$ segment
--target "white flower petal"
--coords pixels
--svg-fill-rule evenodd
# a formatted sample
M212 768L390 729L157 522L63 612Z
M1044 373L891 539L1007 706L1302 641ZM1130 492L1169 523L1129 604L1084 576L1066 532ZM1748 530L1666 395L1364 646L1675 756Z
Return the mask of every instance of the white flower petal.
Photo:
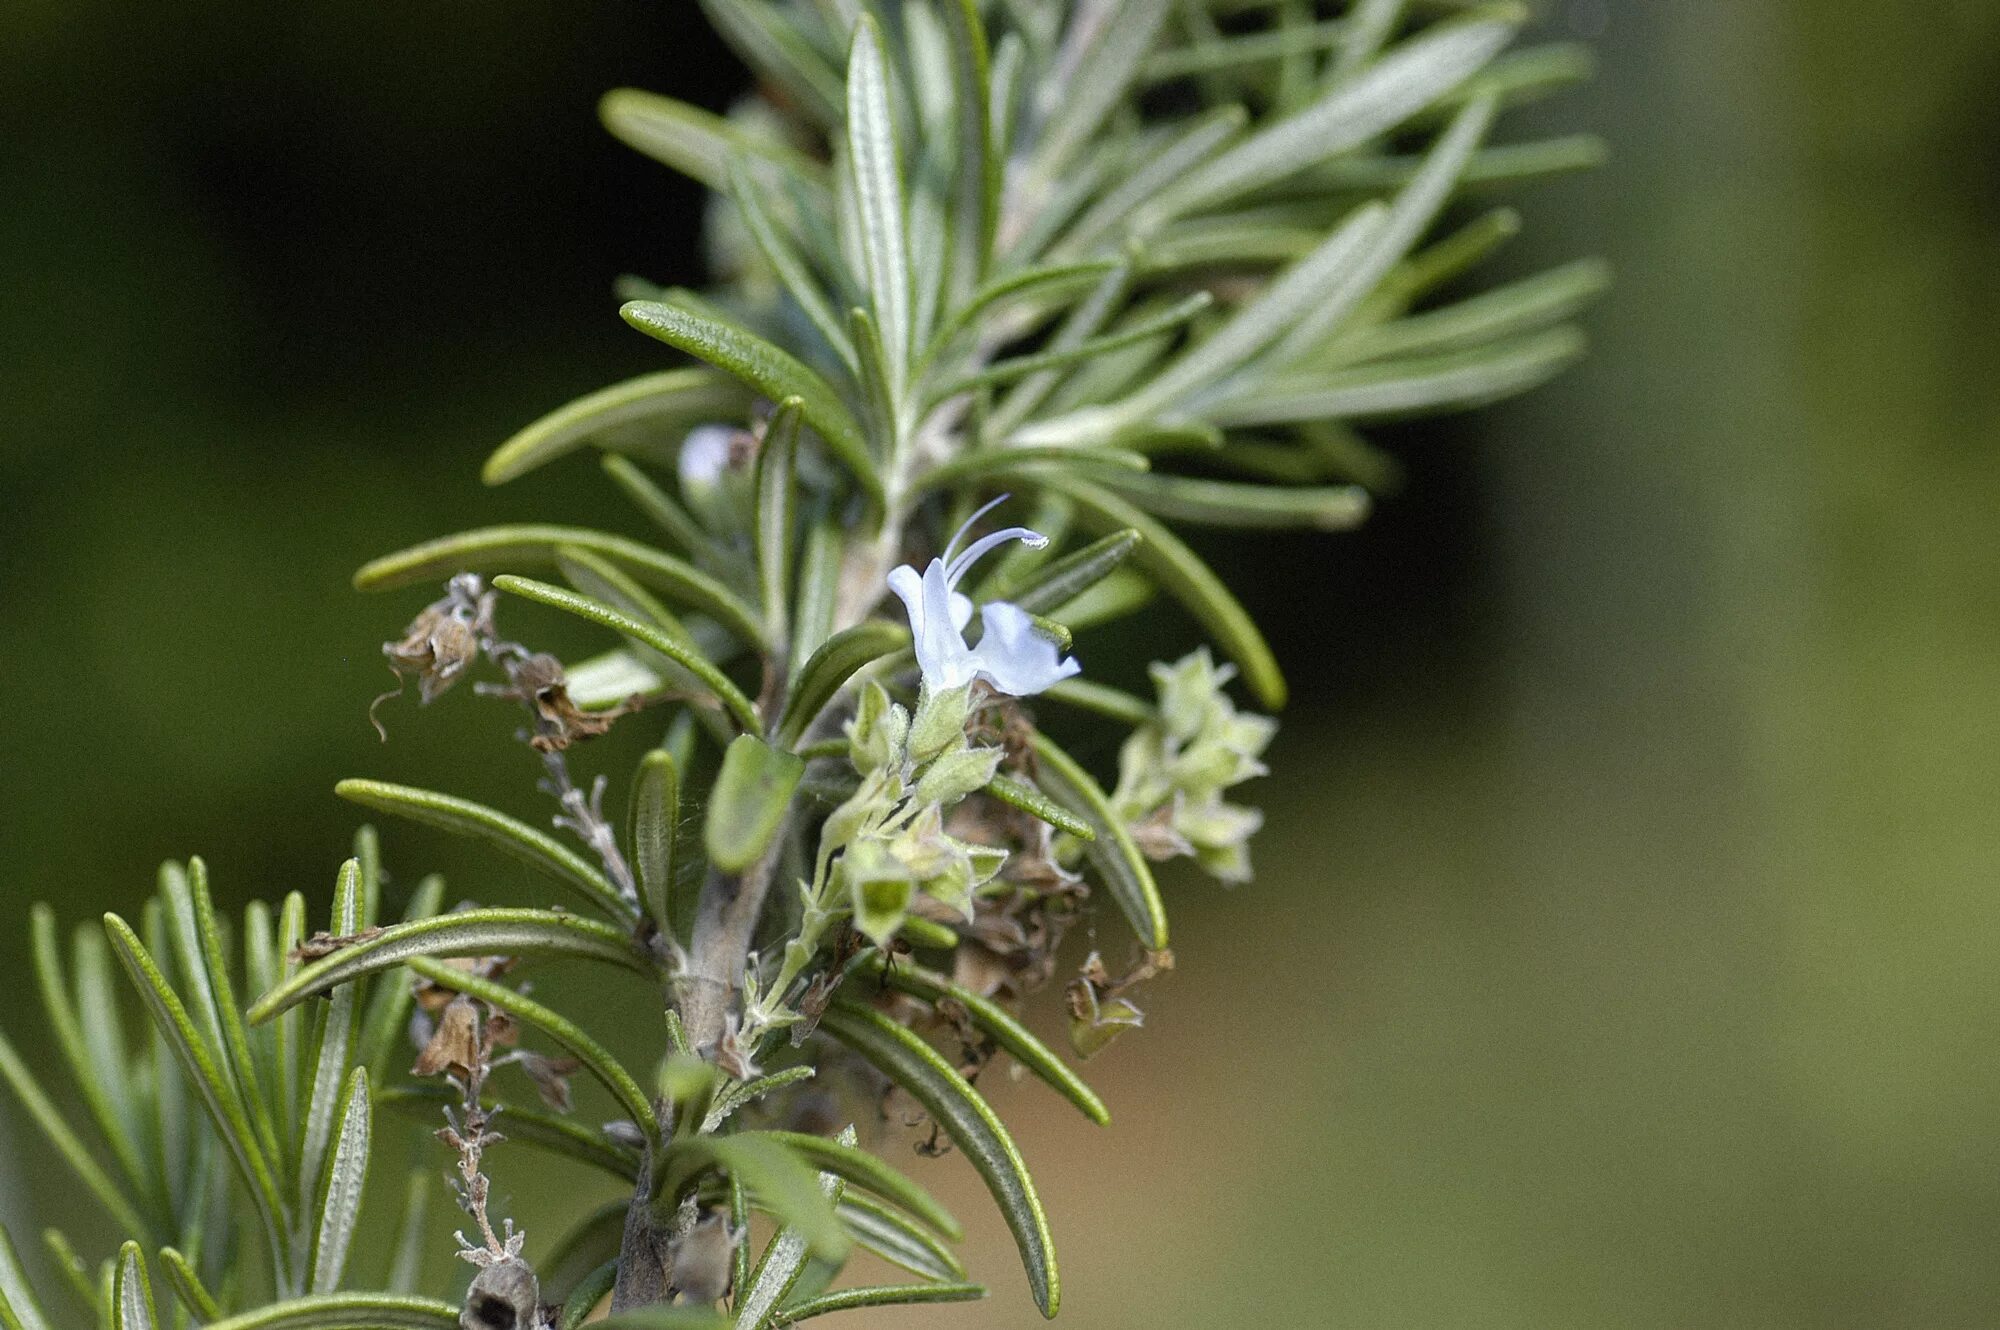
M977 674L1001 692L1018 697L1040 693L1061 680L1080 673L1080 665L1074 658L1062 659L1057 644L1037 631L1030 615L1009 602L994 601L981 608L986 633L971 654Z

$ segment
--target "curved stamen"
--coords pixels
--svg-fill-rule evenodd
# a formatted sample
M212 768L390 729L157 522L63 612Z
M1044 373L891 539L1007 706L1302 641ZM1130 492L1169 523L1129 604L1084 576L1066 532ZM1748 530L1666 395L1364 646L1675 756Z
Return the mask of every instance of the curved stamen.
M1002 494L975 511L956 531L943 552L942 559L949 566L954 560L954 553L959 543L979 519L1011 498L1011 494Z
M1016 526L1002 529L981 538L946 566L945 573L947 585L955 590L958 583L985 554L998 546L1017 539L1033 548L1041 548L1048 543L1048 538L1030 529Z

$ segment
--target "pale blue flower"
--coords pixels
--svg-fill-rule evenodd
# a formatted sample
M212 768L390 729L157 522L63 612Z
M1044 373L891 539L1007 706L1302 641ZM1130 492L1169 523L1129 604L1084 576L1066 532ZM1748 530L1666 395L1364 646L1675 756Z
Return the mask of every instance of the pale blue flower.
M1047 538L1025 527L1008 527L980 538L962 552L954 553L973 523L1007 497L1003 495L974 514L952 539L942 559L933 559L921 575L911 565L900 565L888 574L887 584L907 608L924 684L934 695L983 679L999 692L1015 696L1033 695L1081 671L1074 658L1062 658L1055 642L1038 631L1030 614L1005 601L989 601L981 610L984 632L977 646L968 646L963 635L974 608L971 600L956 589L980 558L1014 539L1037 548L1047 544Z

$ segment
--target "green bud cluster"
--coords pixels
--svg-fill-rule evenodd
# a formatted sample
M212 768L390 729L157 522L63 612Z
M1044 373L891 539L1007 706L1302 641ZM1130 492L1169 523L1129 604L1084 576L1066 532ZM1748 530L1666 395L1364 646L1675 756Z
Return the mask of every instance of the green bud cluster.
M1113 807L1128 824L1140 848L1155 860L1190 855L1210 874L1228 885L1247 880L1251 874L1247 842L1263 823L1260 810L1227 802L1222 796L1230 787L1267 772L1260 758L1277 729L1273 718L1239 711L1225 690L1235 668L1216 664L1205 646L1170 665L1157 661L1149 667L1160 700L1153 719L1135 729L1120 750L1120 779L1113 795Z
M995 877L1007 860L1006 850L962 841L944 830L944 810L991 782L1004 753L998 748L972 745L965 733L970 713L969 688L923 694L914 717L877 683L863 688L855 716L847 725L851 761L862 778L860 789L825 823L819 857L842 887L856 927L878 945L886 945L901 927L919 892L971 918L974 892Z

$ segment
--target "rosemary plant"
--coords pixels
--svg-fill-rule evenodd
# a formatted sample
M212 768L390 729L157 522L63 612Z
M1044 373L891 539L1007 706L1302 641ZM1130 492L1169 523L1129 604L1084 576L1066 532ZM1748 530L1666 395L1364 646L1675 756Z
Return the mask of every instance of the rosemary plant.
M372 811L485 841L544 874L552 899L536 907L458 905L430 878L388 915L374 832L362 830L319 929L298 893L224 923L200 862L167 865L142 916L79 929L66 953L46 906L32 920L43 1002L84 1113L73 1119L4 1039L0 1077L129 1242L100 1264L48 1233L53 1280L37 1292L0 1234L0 1327L573 1327L608 1302L618 1325L782 1327L834 1310L981 1297L949 1247L960 1227L915 1181L865 1148L891 1103L976 1167L1016 1238L1034 1305L1053 1317L1061 1295L1054 1241L1026 1163L976 1083L1005 1057L1103 1125L1105 1104L1016 1011L1024 994L1057 980L1064 932L1093 912L1131 936L1067 979L1068 1042L1084 1058L1142 1022L1138 990L1173 964L1156 864L1184 859L1225 884L1246 880L1259 816L1234 790L1258 774L1286 683L1257 626L1173 527L1347 528L1395 473L1355 423L1481 404L1542 382L1580 351L1568 319L1604 280L1587 262L1464 298L1439 296L1518 229L1513 211L1453 208L1462 190L1588 164L1589 140L1487 145L1498 113L1586 72L1573 47L1510 48L1523 17L1515 6L1386 0L702 0L759 80L726 118L648 92L612 92L603 117L620 139L712 188L715 287L697 292L626 281L621 317L686 361L569 403L503 444L484 469L496 485L593 446L613 486L658 528L651 542L585 525L496 526L441 538L366 564L360 588L429 587L434 598L384 651L399 685L371 714L402 724L401 684L429 703L468 677L517 725L549 805L504 812L449 795L357 778L337 791ZM422 1289L431 1173L400 1192L367 1166L384 1110L429 1123L457 1202L469 1288ZM515 1150L548 1150L616 1180L617 1199L566 1235L544 1231L529 1194L501 1216L489 1178ZM1210 643L1151 669L1151 696L1109 688L1084 632L1160 596L1177 603ZM608 778L576 773L589 741L616 724L659 736L607 812ZM1088 771L1059 741L1082 712L1127 731L1114 773ZM528 976L548 962L595 966L603 978L570 1013L531 997ZM528 642L551 610L598 626L604 652L565 663ZM360 1217L395 1233L386 1268L352 1271L348 1254ZM626 1066L589 1029L648 1025L657 1055ZM617 1117L602 1128L571 1113L573 1078L600 1085ZM856 1249L908 1272L885 1287L840 1278ZM119 971L144 1010L136 1033L120 1015Z

